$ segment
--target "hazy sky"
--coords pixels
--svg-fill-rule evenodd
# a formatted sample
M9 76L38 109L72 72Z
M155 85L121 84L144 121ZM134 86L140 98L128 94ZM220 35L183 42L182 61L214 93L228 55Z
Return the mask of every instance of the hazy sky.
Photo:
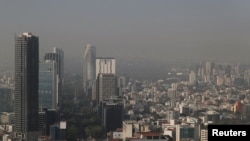
M97 56L115 57L118 59L130 58L134 59L138 58L150 61L159 61L163 62L181 60L189 60L187 61L213 59L234 61L245 60L250 60L250 0L0 0L0 59L5 60L14 60L14 35L28 31L39 36L41 53L52 51L52 47L55 46L63 49L65 53L65 59L77 62L82 59L83 48L86 43L90 43L97 47Z

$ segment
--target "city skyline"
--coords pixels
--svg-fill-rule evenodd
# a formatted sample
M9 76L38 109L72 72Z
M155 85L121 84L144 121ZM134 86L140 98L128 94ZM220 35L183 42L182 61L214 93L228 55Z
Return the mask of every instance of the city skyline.
M116 75L116 62L115 58L109 57L95 57L95 48L91 49L91 45L87 44L83 56L85 64L100 65L89 70L95 79L95 71L99 72L96 82L92 86L92 96L88 95L84 95L83 91L76 91L76 89L82 89L81 81L79 75L73 74L66 74L66 84L64 98L62 105L58 114L60 122L56 122L56 110L54 109L52 113L46 109L40 111L37 117L38 107L38 87L42 86L43 82L53 87L51 82L51 75L47 82L38 80L42 80L39 73L46 71L50 72L51 67L57 67L53 74L64 76L57 70L62 68L63 62L58 56L63 54L62 50L57 54L45 54L44 60L58 61L60 65L46 66L39 68L39 38L28 32L25 32L15 38L15 89L14 114L7 112L1 112L1 123L12 123L11 118L14 115L14 137L8 132L3 136L3 140L19 138L21 140L26 141L39 139L50 140L48 139L56 140L60 139L77 140L88 138L106 138L110 140L114 137L120 140L130 140L131 137L139 139L149 139L155 137L162 139L169 137L178 141L189 139L206 141L209 134L210 129L208 125L213 125L213 123L228 124L235 123L249 124L250 108L250 90L250 65L245 65L221 63L210 61L203 62L190 67L184 66L180 68L173 67L169 73L167 78L155 81L137 80L124 74L122 76ZM4 86L11 86L11 79L8 75L3 75L1 81ZM9 130L11 133L13 125L6 125L2 130ZM134 124L133 128L127 128L130 124ZM134 132L143 135L139 137L138 134L131 134ZM50 135L47 134L48 126L50 131ZM84 69L90 69L84 65ZM204 130L204 134L198 134ZM45 89L53 91L48 87ZM72 85L75 81L77 85ZM93 122L88 123L88 119ZM93 100L90 102L90 96ZM112 137L113 133L117 134ZM53 117L52 121L49 117ZM87 122L89 126L85 126Z
M240 0L202 1L198 0L162 1L143 0L131 1L84 1L48 0L42 1L22 0L14 2L8 0L0 2L0 98L2 102L0 117L0 140L6 141L65 140L70 141L95 140L115 140L124 141L147 140L157 140L184 141L182 140L206 141L211 139L211 129L221 130L217 125L223 125L223 132L235 130L246 133L248 130L232 124L243 124L249 125L250 121L250 23L250 1ZM231 134L227 136L236 136Z
M204 61L202 60L245 62L249 60L248 54L250 43L248 39L250 34L249 27L249 10L246 5L250 5L248 1L202 1L193 0L185 1L125 1L127 2L101 1L96 2L88 1L77 1L73 2L61 1L43 1L35 2L28 0L24 0L16 2L4 1L0 3L1 28L0 39L1 44L0 51L1 61L14 63L13 44L12 36L16 33L27 31L37 34L41 38L40 43L41 43L40 52L45 52L54 46L61 48L65 51L65 60L66 68L77 68L76 64L82 63L82 56L83 46L89 42L98 48L97 56L111 56L128 64L132 63L141 65L136 61L149 61L153 63L181 62Z

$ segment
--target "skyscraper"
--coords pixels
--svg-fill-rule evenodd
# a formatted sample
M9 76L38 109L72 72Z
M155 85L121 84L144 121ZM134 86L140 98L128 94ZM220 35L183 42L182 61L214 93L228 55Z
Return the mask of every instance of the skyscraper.
M189 82L191 85L195 84L196 79L196 75L194 71L191 71L189 74Z
M56 65L57 66L55 61L47 60L43 62L40 62L39 65L39 109L45 108L52 109L56 109L58 100L58 89L57 69Z
M116 62L115 58L109 57L98 57L96 60L96 80L94 84L93 82L92 89L92 101L94 105L100 103L103 99L104 98L108 98L109 96L113 96L118 94L117 91L117 80L115 73L116 75ZM109 90L113 90L115 89L115 93L110 91L110 94L107 93L109 92L104 92L103 89ZM111 80L108 80L109 79ZM107 86L104 86L105 85Z
M112 74L101 74L103 73L99 74L97 79L96 82L96 99L99 104L104 100L109 98L112 97L118 96L118 94L117 79L116 75Z
M56 54L51 56L53 56L52 58L45 55L45 60L52 60L56 61L57 65L57 69L58 67L57 71L60 79L61 79L62 83L63 86L64 76L64 51L62 49L55 47L53 47L53 53L51 54Z
M99 73L108 74L116 74L116 62L115 58L109 57L110 58L106 57L98 57L96 60L96 79Z
M14 108L15 116L14 120L15 126L15 133L16 137L24 141L30 141L35 139L39 128L38 123L38 79L39 57L39 38L35 36L30 33L23 33L23 34L15 37L15 86L14 95L15 99Z
M87 95L91 94L92 83L95 81L96 77L95 74L96 76L96 48L90 44L87 44L85 47L83 57L83 86L84 90Z
M54 47L52 53L46 53L44 57L44 61L49 61L47 60L54 61L55 61L56 65L57 78L56 82L58 87L57 96L56 95L57 99L56 102L58 106L60 106L61 100L61 96L63 92L64 78L64 53L62 49Z

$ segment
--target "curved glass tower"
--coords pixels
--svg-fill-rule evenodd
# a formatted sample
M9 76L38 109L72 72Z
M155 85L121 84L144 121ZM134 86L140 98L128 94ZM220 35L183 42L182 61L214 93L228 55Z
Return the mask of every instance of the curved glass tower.
M95 80L96 76L95 77L96 73L96 48L90 44L87 44L84 49L83 60L83 86L85 94L87 95L91 94L91 90L92 84Z

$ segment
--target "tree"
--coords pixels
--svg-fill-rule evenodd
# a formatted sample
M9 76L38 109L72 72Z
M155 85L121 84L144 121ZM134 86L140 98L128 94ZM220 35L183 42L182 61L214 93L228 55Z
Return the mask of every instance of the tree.
M101 126L97 125L91 125L85 128L85 132L88 138L90 136L96 138L100 138L103 134L103 130Z
M71 125L67 131L67 137L69 141L76 141L76 140L77 136L76 138L78 131L75 125Z

